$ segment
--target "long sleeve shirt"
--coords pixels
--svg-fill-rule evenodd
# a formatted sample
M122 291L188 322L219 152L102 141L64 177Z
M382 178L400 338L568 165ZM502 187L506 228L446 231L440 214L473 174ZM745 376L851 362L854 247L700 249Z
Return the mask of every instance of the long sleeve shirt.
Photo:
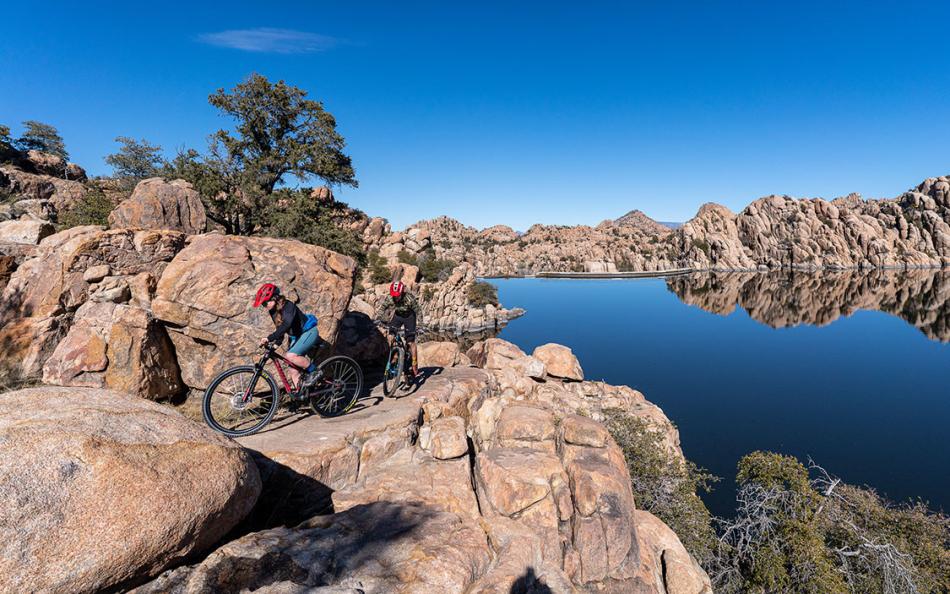
M389 295L384 298L378 309L378 319L382 321L390 321L394 314L405 318L415 312L417 319L417 323L421 323L421 308L416 297L410 292L406 291L398 301Z
M282 320L273 333L267 337L268 341L278 344L282 341L284 336L288 334L298 337L302 336L305 320L305 316L297 306L292 301L286 300L281 311Z

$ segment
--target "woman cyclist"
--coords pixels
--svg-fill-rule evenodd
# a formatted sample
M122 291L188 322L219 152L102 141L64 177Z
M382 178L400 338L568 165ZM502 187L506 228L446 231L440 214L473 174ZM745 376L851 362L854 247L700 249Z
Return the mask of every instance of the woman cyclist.
M319 340L319 332L315 323L308 329L308 317L291 301L286 299L274 284L265 283L257 290L254 307L265 306L276 327L275 331L260 341L260 345L265 347L267 343L281 344L285 335L291 339L285 358L301 369L307 369L311 362L307 354ZM295 367L289 367L288 372L290 382L295 389L299 389L300 372Z

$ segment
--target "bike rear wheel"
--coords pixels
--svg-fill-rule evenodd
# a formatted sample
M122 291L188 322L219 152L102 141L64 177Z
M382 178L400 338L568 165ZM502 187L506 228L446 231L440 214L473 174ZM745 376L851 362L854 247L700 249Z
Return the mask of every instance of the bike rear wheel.
M363 376L361 368L353 359L343 356L333 356L321 362L314 373L319 374L319 378L308 390L311 406L315 412L324 417L332 417L342 415L350 409L362 393L363 381Z
M206 422L212 429L229 436L234 437L249 435L258 431L270 421L278 408L279 396L277 385L269 375L251 366L241 366L227 370L216 377L206 390L203 401L203 415Z
M384 371L383 384L384 395L389 396L393 396L400 387L403 381L403 371L405 354L403 349L399 347L393 347L390 351Z

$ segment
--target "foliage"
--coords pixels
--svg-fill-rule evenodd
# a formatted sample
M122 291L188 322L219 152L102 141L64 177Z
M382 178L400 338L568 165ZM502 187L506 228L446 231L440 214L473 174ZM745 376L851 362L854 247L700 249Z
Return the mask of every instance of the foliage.
M386 259L380 256L378 251L372 250L367 255L367 261L371 282L374 284L381 284L391 282L393 275L392 270L388 267Z
M193 149L179 150L173 159L164 163L160 175L166 179L183 179L191 183L194 188L203 198L206 204L224 200L223 195L227 193L228 187L225 179L220 173L204 160L199 152Z
M433 249L429 249L422 254L417 260L422 281L427 282L438 282L445 281L451 274L457 264L454 260L437 258Z
M419 264L418 263L417 257L413 254L402 248L397 254L397 259L399 263L406 264L415 266Z
M810 466L816 478L795 458L767 452L753 452L740 460L738 476L737 515L732 520L723 520L717 550L712 563L707 568L718 592L862 592L888 594L903 592L944 592L950 588L950 521L943 515L928 511L921 503L896 508L871 490L845 484L815 465Z
M321 203L310 196L309 189L292 190L288 189L280 189L273 193L273 200L261 217L261 233L272 237L296 239L314 245L320 246L354 258L359 263L365 263L366 257L359 235L353 230L335 225L332 216L332 210L348 209L346 204L335 202L329 204Z
M469 304L476 307L481 307L490 304L497 307L499 304L496 287L488 282L476 280L467 288L467 296Z
M307 92L282 82L272 83L262 75L255 74L229 91L220 89L209 97L210 103L235 120L233 131L220 130L212 136L208 157L199 160L194 153L185 154L179 165L201 179L200 191L205 199L209 218L220 224L230 233L250 235L259 231L264 222L259 215L273 200L274 189L290 174L302 181L313 175L330 184L357 185L350 157L343 153L345 141L337 131L335 118L325 110L320 102L307 99Z
M101 189L94 185L89 187L84 196L69 209L58 213L57 220L57 229L61 230L73 227L87 225L97 225L108 226L108 216L116 205L104 193Z
M815 594L847 592L844 581L833 565L832 558L824 544L817 520L820 498L810 485L807 471L795 458L767 452L753 452L740 460L737 478L738 490L737 498L738 506L736 518L725 525L720 540L721 547L717 553L717 568L712 572L719 592L798 592Z
M16 142L16 147L23 151L36 150L53 154L67 160L69 155L65 148L64 142L58 131L54 126L33 120L29 120L22 123L25 129L23 134Z
M710 252L710 247L707 241L703 239L697 238L693 238L691 243L695 247L699 249L709 258Z
M137 140L129 137L119 136L114 140L121 145L118 152L105 156L105 162L112 167L115 177L121 181L124 189L131 190L138 181L159 175L164 162L162 156L162 147L150 144L146 139Z
M11 136L11 132L9 127L4 125L0 125L0 162L8 160L13 157L16 153L14 146L14 142Z
M607 415L606 426L624 454L631 477L631 484L637 506L655 515L674 530L687 550L702 564L708 563L715 547L716 537L710 512L697 494L699 490L708 491L717 478L692 463L671 454L664 445L660 432L646 421L630 415L618 408L605 411Z

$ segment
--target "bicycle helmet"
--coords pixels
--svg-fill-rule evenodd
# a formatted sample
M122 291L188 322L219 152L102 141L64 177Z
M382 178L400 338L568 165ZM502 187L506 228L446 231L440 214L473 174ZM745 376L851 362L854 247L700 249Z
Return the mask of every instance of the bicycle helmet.
M254 307L258 307L270 300L279 296L280 294L278 287L271 283L263 283L257 291L254 303Z
M402 296L405 289L405 285L400 281L396 281L391 284L389 290L390 295L394 298L398 298Z

